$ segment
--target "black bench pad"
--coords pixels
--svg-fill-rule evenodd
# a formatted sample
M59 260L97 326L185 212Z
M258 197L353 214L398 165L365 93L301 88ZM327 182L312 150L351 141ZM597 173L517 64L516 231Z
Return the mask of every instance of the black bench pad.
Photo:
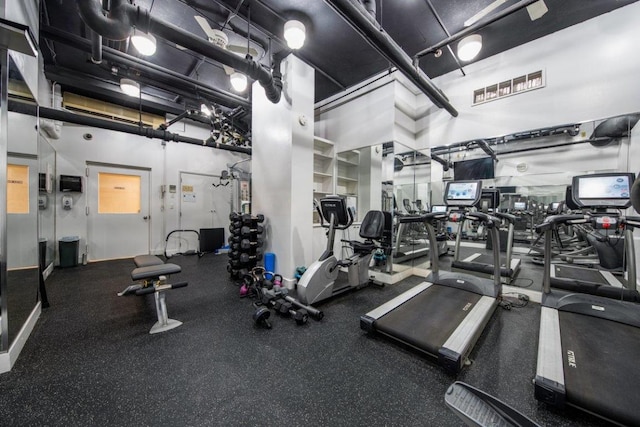
M156 279L160 276L173 274L181 272L181 267L175 264L168 263L166 264L151 266L136 268L131 272L131 276L134 281L138 280L151 279Z
M158 257L154 255L138 255L133 258L136 267L146 267L150 266L161 265L165 263Z

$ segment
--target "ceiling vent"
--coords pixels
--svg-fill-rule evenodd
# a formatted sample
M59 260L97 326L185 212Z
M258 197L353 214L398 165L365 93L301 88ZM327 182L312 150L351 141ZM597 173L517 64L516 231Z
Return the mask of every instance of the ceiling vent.
M490 85L484 88L478 89L473 92L472 105L476 105L481 104L517 94L526 92L544 87L545 85L544 72L541 70Z

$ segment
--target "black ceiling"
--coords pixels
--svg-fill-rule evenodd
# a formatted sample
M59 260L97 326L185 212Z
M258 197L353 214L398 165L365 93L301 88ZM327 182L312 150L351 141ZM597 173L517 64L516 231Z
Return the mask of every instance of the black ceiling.
M138 108L138 100L122 95L117 84L120 78L129 76L141 82L143 89L143 109L154 112L176 112L198 106L201 99L231 107L242 100L232 92L229 81L220 64L160 39L157 54L148 58L143 57L127 42L104 41L104 46L152 63L159 67L188 77L193 84L179 88L160 72L150 72L147 68L125 60L111 52L100 65L91 63L88 48L89 34L77 11L76 0L41 0L41 49L44 53L45 69L48 78L61 84L63 89L128 106ZM251 40L267 52L258 61L268 67L271 63L271 55L288 53L282 38L282 28L287 18L304 16L307 26L307 39L304 47L294 54L316 70L315 101L320 101L390 68L390 64L343 20L325 0L136 0L135 5L151 10L152 17L170 22L204 39L206 35L194 19L195 14L205 17L212 28L219 29L224 25L231 44L245 45L249 18ZM453 34L464 29L463 22L493 2L488 0L377 0L377 19L383 28L410 57L447 38L447 32ZM524 8L479 30L483 38L483 48L474 62L634 2L635 0L545 0L549 12L533 22ZM419 66L431 79L456 69L458 64L446 47L440 57L430 54L421 57ZM230 99L218 100L206 87L213 88L230 94ZM518 0L507 0L484 20L515 4ZM250 93L239 95L246 99L245 106L250 105Z

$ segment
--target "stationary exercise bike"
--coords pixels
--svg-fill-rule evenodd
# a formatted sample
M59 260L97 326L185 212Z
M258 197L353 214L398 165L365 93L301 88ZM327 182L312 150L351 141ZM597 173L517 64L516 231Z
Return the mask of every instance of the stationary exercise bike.
M384 237L385 217L383 211L369 211L362 222L359 233L360 237L365 239L365 242L341 240L353 247L353 255L345 260L338 260L334 254L335 231L348 229L354 221L353 213L346 205L345 197L331 195L321 199L316 209L320 218L321 226L328 229L327 234L327 247L319 259L311 264L301 277L297 285L297 291L298 299L304 304L313 304L348 290L362 287L370 282L368 271L373 252L380 247L374 244L374 240L380 240ZM348 283L335 283L341 266L348 266Z

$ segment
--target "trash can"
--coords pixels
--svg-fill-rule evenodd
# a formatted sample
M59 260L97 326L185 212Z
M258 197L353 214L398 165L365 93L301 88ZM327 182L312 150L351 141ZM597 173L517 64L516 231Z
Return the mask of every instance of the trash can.
M66 267L74 267L78 265L78 256L79 240L80 240L78 236L67 236L59 239L59 267L65 268Z

